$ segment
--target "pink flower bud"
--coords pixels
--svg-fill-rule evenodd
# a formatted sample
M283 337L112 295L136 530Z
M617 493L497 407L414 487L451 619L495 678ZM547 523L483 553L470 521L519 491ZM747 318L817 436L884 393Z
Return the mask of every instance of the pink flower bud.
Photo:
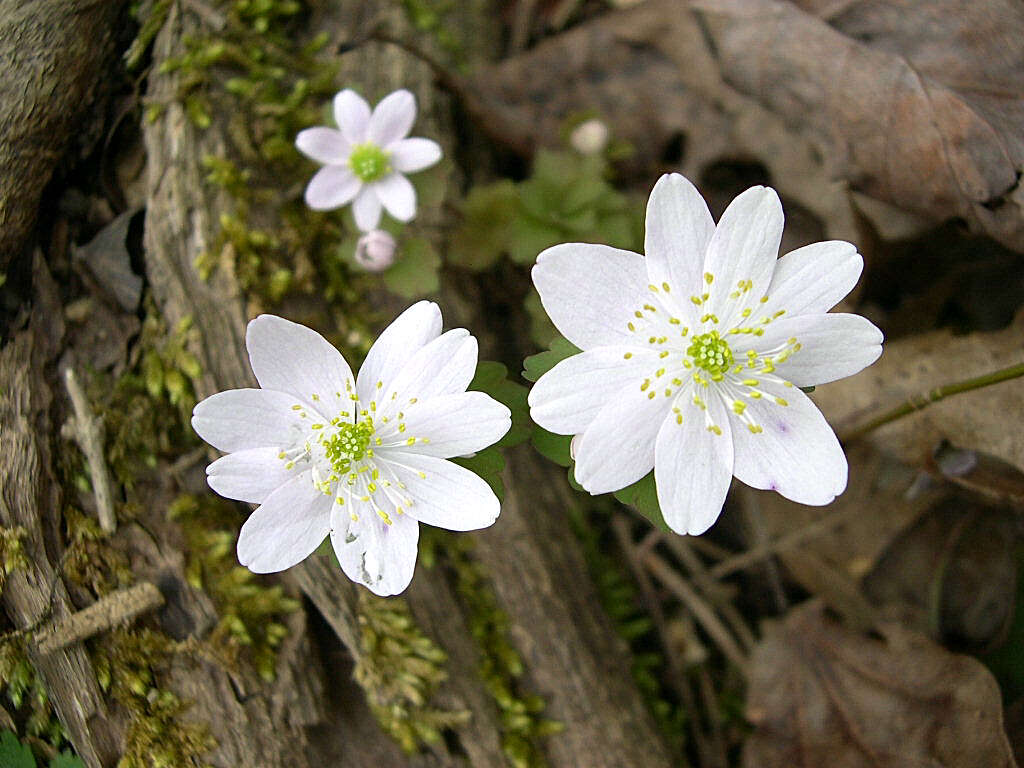
M382 230L373 230L361 236L358 241L355 253L355 261L367 271L376 272L384 271L392 265L394 261L396 248L396 241L390 233Z
M579 153L585 155L598 155L605 149L609 140L609 130L605 123L598 119L590 119L577 126L570 134L570 144Z

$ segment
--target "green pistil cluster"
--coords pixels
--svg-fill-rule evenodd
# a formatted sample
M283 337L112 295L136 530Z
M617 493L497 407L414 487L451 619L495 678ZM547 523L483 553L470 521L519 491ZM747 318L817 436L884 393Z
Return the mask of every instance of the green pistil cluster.
M709 372L712 376L724 374L734 362L733 354L727 342L721 338L717 331L712 331L694 338L687 352L696 366Z
M375 432L372 422L368 420L353 424L348 423L339 425L337 432L323 442L326 457L330 462L336 474L341 475L348 473L354 463L359 461L372 453L369 448L371 438Z
M349 165L353 173L364 182L371 182L379 179L391 172L391 155L372 142L353 146L349 158Z

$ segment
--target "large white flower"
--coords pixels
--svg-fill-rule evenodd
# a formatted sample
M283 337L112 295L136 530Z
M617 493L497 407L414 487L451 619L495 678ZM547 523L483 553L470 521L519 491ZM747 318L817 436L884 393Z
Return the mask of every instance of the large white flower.
M283 570L302 561L329 536L339 561L348 577L383 596L404 591L414 572L420 522L458 531L488 527L499 515L499 501L487 483L474 473L445 459L479 451L501 438L510 427L510 410L483 393L466 391L477 366L477 343L464 328L441 333L442 316L436 304L422 301L406 310L380 335L355 378L341 354L317 332L276 316L262 315L248 323L246 341L252 368L261 388L232 390L213 395L196 406L191 423L199 436L226 454L207 468L210 488L226 497L259 504L242 527L238 543L239 562L258 574Z
M595 494L624 488L654 469L659 502L667 524L678 533L701 534L718 518L733 475L753 488L774 490L795 501L812 505L826 505L845 489L848 469L840 444L817 408L799 388L850 376L876 360L881 352L882 332L861 316L827 312L855 286L864 265L854 246L837 240L802 247L777 259L784 217L778 196L771 188L754 187L735 198L716 225L700 193L684 177L673 173L658 180L647 206L645 256L601 245L563 243L541 253L531 273L545 309L563 335L584 351L559 363L537 381L529 396L533 419L551 432L577 435L575 475L581 486Z
M347 89L336 94L333 104L334 116L339 128L315 127L301 131L296 138L296 147L308 157L326 166L315 174L304 192L307 204L315 210L332 210L352 202L355 221L360 230L367 232L378 228L382 207L396 219L407 223L416 215L416 192L404 174L425 169L441 160L442 152L437 142L423 138L406 138L416 116L415 97L408 90L398 90L383 98L372 111L366 101L354 91Z

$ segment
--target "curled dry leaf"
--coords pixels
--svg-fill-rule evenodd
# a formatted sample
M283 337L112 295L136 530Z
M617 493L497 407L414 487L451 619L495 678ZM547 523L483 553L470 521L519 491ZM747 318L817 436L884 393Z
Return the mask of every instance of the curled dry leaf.
M753 651L746 715L757 727L745 745L742 764L747 768L863 768L923 766L1009 768L1016 765L1004 730L1000 693L994 678L980 663L969 657L950 653L923 636L895 624L882 625L880 638L853 632L827 616L821 604L814 601L792 611Z
M476 75L469 83L493 123L530 127L530 135L541 144L557 142L562 122L574 112L596 110L612 129L612 135L632 142L643 167L673 164L695 179L715 160L754 160L766 166L778 188L825 220L831 237L853 237L849 201L843 185L931 221L960 217L1014 249L1024 249L1024 188L1017 182L1024 167L1024 93L1019 86L1024 70L1024 6L1014 0L796 0L701 0L686 8L677 0L649 0L634 7L600 16ZM893 212L857 204L862 213L889 231Z
M981 376L1022 362L1024 347L1024 312L1006 330L957 336L946 330L898 339L886 344L880 360L856 376L818 389L812 396L842 439L877 415L940 386ZM946 442L960 448L983 452L999 458L1024 472L1024 433L1020 430L1019 415L1024 412L1024 379L1016 379L953 395L868 433L864 439L912 465L930 466L935 452Z
M1024 250L1024 190L1018 185L1024 165L1024 91L1019 87L1024 70L1024 6L1014 0L854 0L839 3L822 0L701 0L695 5L705 11L724 78L740 91L755 98L817 139L834 174L867 194L940 220L958 215L1012 248Z

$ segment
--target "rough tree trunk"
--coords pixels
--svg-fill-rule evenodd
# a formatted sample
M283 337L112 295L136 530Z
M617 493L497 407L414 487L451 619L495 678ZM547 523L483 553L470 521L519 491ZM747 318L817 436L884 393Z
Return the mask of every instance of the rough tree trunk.
M0 270L25 247L25 240L36 219L40 197L74 130L80 131L93 95L100 90L104 72L111 66L118 19L127 4L124 0L42 0L34 3L21 0L0 0L0 179Z
M550 764L556 768L573 766L658 768L669 765L667 754L631 678L625 649L602 611L565 515L569 492L563 474L537 457L521 455L513 462L506 478L510 489L499 524L477 535L476 558L492 580L500 605L510 615L512 640L527 664L524 683L547 699L546 717L561 722L565 730L542 744ZM227 141L218 122L204 132L194 128L173 100L174 78L153 76L150 98L171 102L161 120L145 129L151 183L145 241L148 277L163 312L171 323L189 314L202 332L202 347L196 350L203 366L198 395L253 383L243 344L245 302L231 274L220 268L208 283L199 279L192 264L211 242L220 210L217 197L204 190L199 159L206 154L223 154ZM446 742L430 747L429 763L506 766L501 746L502 722L477 670L478 655L467 628L466 610L443 568L420 568L407 596L416 623L448 653L447 677L434 702L445 709L468 709L473 717ZM447 102L432 85L426 67L397 49L368 44L350 56L351 85L369 92L382 85L413 88L422 108L420 125L451 126ZM304 591L357 663L365 652L360 643L355 589L341 571L319 558L312 558L283 577ZM453 298L462 308L445 307L448 324L464 324L486 337L488 317L476 294ZM347 742L350 764L363 764L357 753L381 753L380 740L389 738L359 721L332 723L340 733L349 730L362 734L361 743ZM371 2L357 11L322 7L314 15L317 29L352 30L357 18L368 19L376 6ZM174 14L157 41L157 59L173 54L183 37L200 23L188 13ZM481 24L481 13L461 12L457 23Z

